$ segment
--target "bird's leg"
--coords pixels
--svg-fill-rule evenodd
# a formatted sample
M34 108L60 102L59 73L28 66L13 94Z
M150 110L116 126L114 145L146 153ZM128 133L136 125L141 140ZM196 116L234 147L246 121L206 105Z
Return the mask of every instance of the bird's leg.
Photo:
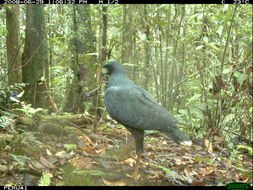
M134 137L135 140L136 150L137 157L135 167L134 165L133 177L135 178L137 178L141 175L139 175L140 164L141 156L144 150L144 130L134 130L132 133Z
M134 170L132 175L134 178L138 178L139 176L140 161L141 159L141 152L139 152L138 154L137 152L137 157L135 167L134 165Z

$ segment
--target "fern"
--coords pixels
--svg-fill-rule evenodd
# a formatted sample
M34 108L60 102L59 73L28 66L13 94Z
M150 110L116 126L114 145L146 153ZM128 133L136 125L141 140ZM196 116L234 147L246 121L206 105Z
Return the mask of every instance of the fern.
M7 128L11 123L11 119L8 117L4 116L0 116L0 127L3 128Z
M39 184L37 185L42 186L49 186L51 182L51 179L52 175L51 174L47 172L43 172L43 173L39 181Z

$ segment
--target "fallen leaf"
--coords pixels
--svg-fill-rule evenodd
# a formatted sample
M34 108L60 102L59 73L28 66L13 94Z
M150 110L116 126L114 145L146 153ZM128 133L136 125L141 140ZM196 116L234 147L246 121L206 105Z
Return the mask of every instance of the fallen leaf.
M46 148L47 155L51 156L53 154L47 149Z
M50 163L54 164L59 161L59 160L54 157L49 157L48 160Z
M105 185L112 186L125 186L126 184L126 182L122 181L123 180L115 181L109 181L103 178L102 178Z
M229 171L223 170L217 170L223 174L227 173Z
M41 169L45 169L45 168L40 162L36 161L32 163L32 166L36 169L40 170Z
M219 144L223 142L223 138L222 138L218 136L214 136L214 140L216 144Z
M63 158L68 159L72 158L74 154L72 150L70 153L66 153L65 151L61 151L59 152L58 152L54 155L56 156L63 159Z
M94 151L98 154L105 152L105 151L104 147L103 149L97 150Z
M207 139L205 139L204 142L206 149L207 147L208 152L213 152L213 147L211 142Z
M129 166L133 167L136 162L133 158L129 158L125 160L122 162L129 165Z
M94 148L86 146L87 147L80 147L78 148L88 153L96 153L96 150Z
M108 169L112 167L111 163L110 162L106 160L102 160L101 163L102 166L106 169Z
M42 156L40 157L40 161L42 164L43 165L46 167L54 169L55 168L54 164L53 164L47 160L47 159Z
M188 171L185 167L184 172L186 176L186 177L183 176L188 183L191 184L193 179L193 177L190 173L189 171L188 173Z
M82 139L88 146L96 147L95 146L93 142L92 142L88 136L84 135L83 134Z
M164 171L161 172L155 171L155 178L158 180L163 180L166 175L166 172Z
M179 159L177 158L173 158L173 160L175 160L176 165L180 165L184 163Z
M78 155L75 156L75 157L70 160L69 161L78 169L90 169L92 166L93 165L90 159L89 158Z
M7 166L5 165L0 165L0 172L6 172L7 170Z
M200 175L205 176L214 172L214 168L211 166L207 166L209 167L203 168L202 167L203 171L199 172Z

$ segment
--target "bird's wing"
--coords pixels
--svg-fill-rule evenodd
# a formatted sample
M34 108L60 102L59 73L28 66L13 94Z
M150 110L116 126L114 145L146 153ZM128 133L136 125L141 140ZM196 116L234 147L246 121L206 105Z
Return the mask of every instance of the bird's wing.
M161 131L165 130L169 127L175 127L178 122L175 117L168 113L166 109L159 105L155 100L152 95L151 95L145 90L135 85L128 85L124 86L114 86L107 89L105 95L105 103L108 111L111 117L119 122L124 125L140 129L149 130L161 130Z
M154 97L147 91L146 90L135 85L135 89L136 89L141 92L143 97L144 97L150 101L156 104L158 104L158 103Z

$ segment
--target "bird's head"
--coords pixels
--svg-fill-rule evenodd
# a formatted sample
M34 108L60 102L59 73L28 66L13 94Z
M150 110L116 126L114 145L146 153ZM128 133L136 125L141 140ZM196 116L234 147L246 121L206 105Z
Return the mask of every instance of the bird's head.
M103 64L102 70L102 74L105 75L109 75L111 76L113 74L122 74L127 75L126 71L125 70L124 66L115 61L113 61L108 63L104 65Z

